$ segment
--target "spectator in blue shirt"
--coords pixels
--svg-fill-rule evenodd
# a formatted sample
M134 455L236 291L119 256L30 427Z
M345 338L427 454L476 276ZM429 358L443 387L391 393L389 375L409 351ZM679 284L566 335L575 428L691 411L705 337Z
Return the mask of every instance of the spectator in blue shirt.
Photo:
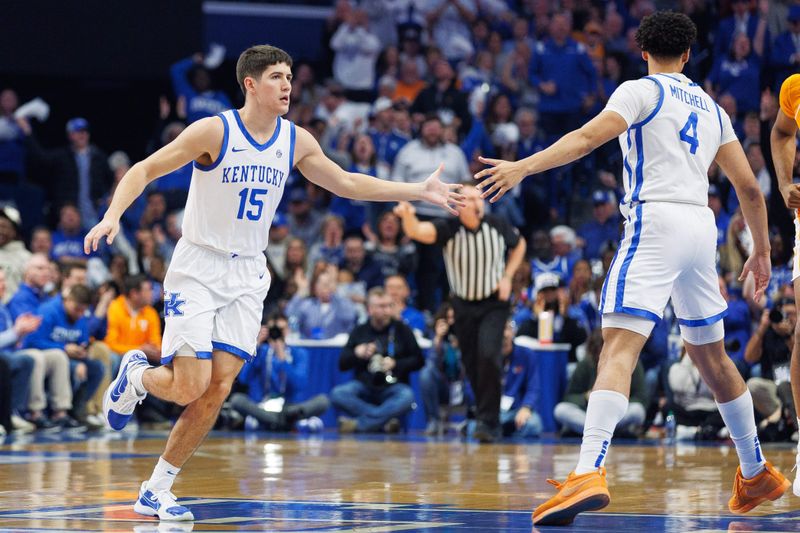
M348 233L361 232L365 223L373 224L374 220L369 220L373 207L370 202L334 196L330 203L329 210L343 219L345 224L344 231ZM361 173L377 177L376 156L374 139L365 133L355 136L351 153L353 161L348 171Z
M785 79L790 75L797 72L800 67L800 5L792 5L789 9L788 18L789 30L778 35L774 42L771 52L770 62L772 67L776 70L775 74L774 87L776 93L778 93L780 86Z
M85 235L80 212L75 204L67 203L61 207L60 211L58 228L53 232L52 237L53 246L51 254L51 258L59 262L71 260L76 260L85 262L89 257L97 256L97 251L92 251L88 256L84 251L83 239Z
M87 314L91 301L92 294L90 289L83 285L75 285L64 299L54 299L40 306L38 312L43 319L39 328L24 340L23 347L41 350L60 350L64 357L68 357L72 382L73 399L71 414L80 421L86 420L86 404L96 391L106 371L102 361L88 359L89 339L89 320ZM78 423L67 418L63 423L64 427L78 427Z
M8 302L7 306L13 320L25 313L35 314L38 308L49 297L43 290L50 279L49 264L48 258L42 254L34 254L28 260L25 266L23 277L23 281L20 285L17 291Z
M602 190L597 190L592 194L593 210L593 220L580 227L578 234L583 241L583 253L585 258L592 260L600 259L600 252L602 248L608 241L617 242L620 236L620 224L613 193Z
M527 438L533 438L538 437L542 430L541 415L537 412L539 401L540 389L538 367L536 357L532 350L514 344L514 329L512 321L508 321L505 327L502 350L504 361L503 394L501 398L501 404L500 423L503 429L503 435Z
M404 276L395 274L387 277L384 283L384 287L386 292L393 301L394 318L400 320L410 327L416 333L422 335L426 330L426 324L425 315L419 310L408 304L410 295L410 290L407 282Z
M706 91L712 94L730 93L736 100L738 112L758 111L760 107L760 92L761 56L752 50L751 43L748 37L743 34L738 34L735 38L733 48L730 52L717 58L706 82Z
M715 185L709 185L708 193L709 207L714 214L716 223L718 236L717 239L717 246L723 245L726 241L727 230L730 222L730 217L727 212L723 209L719 188Z
M576 249L577 240L575 231L568 226L562 225L553 228L549 234L549 247L536 250L537 254L531 262L532 274L534 281L541 273L552 273L558 276L564 285L568 285L571 279L571 274L575 263L579 258L579 253ZM534 239L536 239L539 232L535 232Z
M213 116L233 107L227 95L221 91L213 90L210 72L203 63L204 57L199 54L195 55L177 62L171 68L171 74L174 91L177 97L185 99L187 121L191 123L203 118Z
M577 128L580 124L584 101L593 94L597 85L595 68L584 46L569 37L571 29L571 20L565 14L557 14L552 17L550 24L550 37L539 43L532 57L529 76L531 84L539 89L541 97L539 108L542 129L551 140L562 134Z
M352 273L355 281L363 283L367 290L379 286L383 286L384 280L380 265L374 262L371 257L367 255L363 238L357 235L353 235L345 239L344 244L344 257L340 265L340 269L348 271Z
M4 305L0 303L0 359L8 364L11 375L11 428L6 428L20 431L30 431L35 427L19 415L27 409L28 394L30 386L30 380L34 366L34 359L16 349L17 343L28 334L36 330L41 322L41 318L25 312L14 321ZM0 267L0 302L3 297L6 289L5 274L4 270Z
M331 338L343 333L348 333L356 325L357 311L353 303L336 295L336 280L330 272L324 271L312 279L313 296L306 297L296 296L289 302L286 308L286 315L298 326L291 328L296 330L302 338L321 339Z
M337 265L343 260L344 256L343 237L345 232L344 221L340 216L333 214L327 216L323 219L322 226L322 239L313 245L309 252L309 259L311 266L316 265L319 261Z
M273 313L267 319L259 334L256 357L252 362L244 366L237 380L247 387L247 393L234 393L231 398L232 407L245 416L252 416L264 429L272 431L289 431L297 420L321 416L328 409L329 401L323 393L310 399L307 389L310 370L310 356L307 350L301 347L291 347L287 345L286 340L290 333L287 317L279 313Z
M402 135L395 130L393 126L393 119L394 111L392 102L389 98L381 97L376 100L372 108L372 115L373 119L372 124L367 133L372 139L377 158L377 162L391 167L394 163L395 158L400 150L409 140L406 136ZM379 176L383 178L388 178L388 171L386 176Z
M747 36L750 41L757 41L760 29L761 33L760 38L765 42L769 41L768 33L766 29L766 13L754 14L750 12L750 0L733 0L731 4L732 14L720 22L714 40L714 57L718 58L727 55L733 47L736 36L742 34ZM768 2L761 2L766 5L768 10Z
M737 368L741 369L745 368L744 352L751 335L752 322L750 309L747 303L742 299L741 290L729 291L724 278L720 275L719 280L720 293L728 304L726 316L723 318L725 331L724 344L729 357L737 363Z

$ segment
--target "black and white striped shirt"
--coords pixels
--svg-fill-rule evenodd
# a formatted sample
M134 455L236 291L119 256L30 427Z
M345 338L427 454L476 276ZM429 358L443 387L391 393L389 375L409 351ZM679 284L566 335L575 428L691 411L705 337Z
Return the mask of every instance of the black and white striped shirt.
M458 219L438 219L433 221L437 234L437 244L442 246L447 275L452 293L463 300L474 301L486 299L496 292L505 270L507 252L519 244L520 236L518 230L502 218L491 215L485 215L476 231L472 231L463 226Z

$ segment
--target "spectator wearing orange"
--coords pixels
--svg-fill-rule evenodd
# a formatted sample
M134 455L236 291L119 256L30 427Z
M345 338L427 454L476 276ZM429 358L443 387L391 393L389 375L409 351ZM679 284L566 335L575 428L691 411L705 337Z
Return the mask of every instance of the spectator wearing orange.
M118 296L110 305L108 311L108 328L105 342L111 350L120 356L130 350L137 349L143 351L151 363L159 365L161 354L161 323L157 312L150 304L152 289L151 283L144 274L126 277L123 295ZM120 358L115 358L112 375L116 375Z

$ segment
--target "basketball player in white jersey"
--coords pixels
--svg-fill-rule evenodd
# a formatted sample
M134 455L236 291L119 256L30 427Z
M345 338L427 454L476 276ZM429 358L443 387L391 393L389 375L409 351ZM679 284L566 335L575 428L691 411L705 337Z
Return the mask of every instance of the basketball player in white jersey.
M754 240L754 252L745 263L741 278L754 274L757 294L763 293L770 276L769 246L765 203L728 117L700 87L681 74L696 36L696 27L686 15L670 12L659 12L644 18L635 36L650 74L643 79L625 82L612 94L605 109L583 127L568 134L546 150L516 162L485 160L491 167L477 173L484 196L495 201L524 178L576 160L617 136L624 155L625 196L620 207L626 219L624 235L603 287L600 303L604 341L595 384L589 400L578 465L563 484L552 481L559 493L535 509L532 522L537 525L563 525L571 523L577 513L604 508L610 501L604 465L614 428L626 411L632 373L642 348L671 297L687 352L714 394L722 416L734 441L740 462L728 508L735 513L744 513L767 500L778 499L790 486L785 477L764 460L757 437L752 399L744 382L723 348L723 317L728 307L719 292L715 265L716 231L713 213L707 206L708 168L715 160L731 181L741 201L742 210Z
M792 277L796 302L800 300L800 213L796 210L800 209L800 184L792 182L796 153L797 133L800 126L800 74L793 74L782 82L779 97L779 109L771 135L771 153L780 190L786 205L794 213L795 237ZM800 408L800 325L797 325L795 332L789 371L789 380L791 385L795 409ZM793 485L793 493L800 498L800 443L798 441L796 459L797 472ZM800 428L800 417L796 423Z
M119 183L105 218L88 233L84 243L86 251L95 250L103 237L110 244L118 232L120 216L149 182L193 161L194 168L183 223L183 236L176 248L164 282L165 320L162 366L151 367L141 351L130 351L123 358L120 371L105 393L103 411L111 427L121 430L132 416L135 406L149 394L186 406L170 435L166 447L150 479L142 484L134 511L165 520L193 520L192 512L177 503L171 489L175 477L212 428L222 404L243 364L254 356L262 313L262 305L270 284L265 257L269 228L292 168L296 165L306 178L342 197L374 201L423 200L457 213L456 207L465 205L458 186L445 184L438 179L442 166L423 183L403 184L384 181L361 174L346 172L327 158L309 132L280 117L289 111L292 59L285 51L264 44L244 51L237 62L236 77L245 96L245 106L195 122L171 143L132 167Z

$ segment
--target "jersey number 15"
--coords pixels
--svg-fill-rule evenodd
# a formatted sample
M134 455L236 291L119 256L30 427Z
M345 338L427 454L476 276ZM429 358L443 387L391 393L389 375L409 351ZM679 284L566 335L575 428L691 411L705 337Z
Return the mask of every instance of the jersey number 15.
M684 126L680 131L680 140L689 144L690 146L690 154L695 155L700 143L698 138L697 131L698 116L696 112L691 112Z
M264 189L252 189L244 188L239 192L240 200L237 216L237 219L242 220L246 214L248 220L257 221L261 218L265 201L261 198L267 194L268 190ZM245 211L246 205L248 202L251 207Z

